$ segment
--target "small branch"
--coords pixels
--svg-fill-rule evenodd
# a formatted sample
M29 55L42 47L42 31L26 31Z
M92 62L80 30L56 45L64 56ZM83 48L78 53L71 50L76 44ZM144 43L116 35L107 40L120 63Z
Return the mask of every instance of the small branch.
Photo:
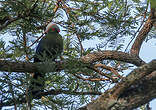
M102 68L110 71L115 74L115 75L121 79L122 79L122 76L113 68L109 66L107 66L103 64L95 64L96 69L98 67L102 67Z
M23 31L23 45L25 53L25 60L28 61L29 61L29 59L27 49L28 48L27 45L27 40L25 31ZM28 89L27 87L26 94L26 99L28 107L27 108L31 108L31 102L30 98L28 94ZM31 72L30 74L32 74ZM27 76L26 75L26 77L27 77ZM29 110L30 109L28 109L28 110Z
M42 96L53 95L67 94L68 95L100 95L103 93L99 92L79 92L68 90L64 90L60 89L58 90L51 89L50 91L44 92L38 94L37 93L35 97L33 97L34 99ZM0 107L7 106L13 106L14 104L14 99L7 99L10 101L0 102ZM26 103L26 99L24 95L19 95L19 98L18 96L16 104L19 104Z
M117 82L117 79L115 79L109 75L105 73L104 73L96 68L88 67L91 69L103 76L104 76L113 81L114 83Z
M105 78L84 78L78 75L74 74L74 76L85 81L109 81L111 79Z
M30 61L29 60L27 49L28 48L27 45L27 40L25 32L23 32L23 45L26 57L25 56L26 61Z
M58 9L61 2L61 0L57 0L56 6L55 7L53 11L54 11L55 14Z
M10 17L4 24L0 26L0 31L2 31L2 29L3 29L13 22L18 20L22 18L20 16L16 16L18 17L12 18Z
M41 36L36 39L28 48L32 47L36 42L37 42L44 36L45 32L43 32Z

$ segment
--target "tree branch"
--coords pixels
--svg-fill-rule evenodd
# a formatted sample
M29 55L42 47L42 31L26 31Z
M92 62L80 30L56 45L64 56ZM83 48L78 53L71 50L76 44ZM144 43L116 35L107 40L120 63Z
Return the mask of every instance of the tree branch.
M102 67L102 68L110 71L114 74L121 79L122 79L122 77L115 69L115 68L108 66L107 66L103 64L95 64L96 69L98 67Z
M118 51L112 51L106 50L108 51L103 51L91 53L86 55L82 57L81 56L81 61L87 63L92 63L97 61L108 60L108 59L111 60L123 61L124 62L133 64L137 66L140 66L146 63L141 59L140 58L130 54L124 52Z
M153 87L153 85L156 85L156 60L154 60L149 63L144 65L143 66L138 68L133 71L123 80L115 86L112 89L108 90L98 98L87 105L77 110L131 110L140 106L150 101L156 97L156 88ZM116 94L116 92L120 92L117 90L120 90L124 88L125 86L125 89L118 94ZM114 95L115 92L116 95ZM125 84L127 85L124 85Z
M111 79L107 78L90 78L92 77L86 78L82 77L78 75L74 74L74 76L85 81L94 81L92 82L97 81L109 81Z
M140 80L144 77L153 72L154 71L156 71L156 60L155 60L151 61L151 62L140 67L134 70L126 77L121 80L121 82L120 82L112 89L112 93L113 97L119 97L123 92L124 91L131 86L131 85Z
M151 10L149 17L145 23L143 27L140 31L135 40L130 51L131 51L131 54L138 56L139 56L140 49L142 45L143 42L147 36L147 35L150 31L153 26L153 25L156 20L156 16L154 14L155 10Z
M29 72L29 73L41 71L48 72L53 72L57 70L57 71L62 70L69 67L69 62L70 61L66 60L62 62L53 62L47 63L49 62L40 63L36 63L36 64L29 62L12 62L8 60L0 60L0 71L23 72ZM139 58L135 56L131 55L127 53L115 51L102 51L100 52L96 52L88 54L84 56L79 59L75 59L76 61L80 61L80 62L85 64L89 64L93 63L97 61L108 60L106 59L122 61L124 62L133 64L137 66L140 66L146 63ZM50 67L51 68L47 69L47 64L49 68ZM42 67L42 71L41 69L40 67ZM44 71L43 69L44 67Z

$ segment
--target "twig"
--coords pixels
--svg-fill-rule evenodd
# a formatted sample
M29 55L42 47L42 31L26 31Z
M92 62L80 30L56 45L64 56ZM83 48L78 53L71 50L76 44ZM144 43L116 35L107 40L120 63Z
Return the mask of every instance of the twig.
M76 28L75 30L76 32L75 32L80 46L81 51L80 55L81 53L81 57L83 55L84 51L84 50L81 39L80 35L78 35L76 30ZM63 4L62 8L64 8L67 15L68 16L72 9L67 6L64 2L61 3ZM72 26L74 29L75 27L73 22Z
M84 51L84 50L80 36L81 35L76 34L76 35L78 39L81 50L81 57L83 55Z
M54 12L55 14L58 9L61 2L61 0L57 0L57 1L56 5L54 9Z
M29 61L28 53L27 52L27 47L28 49L27 44L26 34L27 33L23 32L23 38L24 50L26 55L25 60L28 61ZM28 89L30 88L27 88L26 93L26 101L28 105L26 106L28 106L28 110L32 109L31 108L31 100L29 95L28 94ZM30 74L32 74L31 72Z
M27 62L29 59L27 51L27 47L28 49L27 45L27 41L25 32L23 32L23 39L24 49L26 56L25 60L26 59Z
M78 75L74 74L74 76L85 81L109 81L111 79L105 78L84 78Z
M33 97L34 99L40 97L40 96L55 95L63 94L72 95L100 95L103 93L96 91L98 92L93 91L95 92L79 92L68 90L64 90L60 89L56 90L54 89L49 90L51 91L43 92L35 95L37 96ZM13 106L14 104L14 99L9 99L9 100L4 102L0 102L0 107L7 106ZM19 104L26 103L26 98L23 96L26 96L22 94L18 96L20 97L17 98L17 100L16 104Z
M39 37L29 46L27 47L30 48L32 46L42 38L45 33L44 31L40 37Z

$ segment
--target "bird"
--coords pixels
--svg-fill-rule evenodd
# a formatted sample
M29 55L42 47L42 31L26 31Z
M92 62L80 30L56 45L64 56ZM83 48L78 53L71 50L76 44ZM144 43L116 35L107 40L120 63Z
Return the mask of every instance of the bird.
M36 51L34 57L34 63L39 62L44 62L48 60L55 61L55 59L59 56L61 56L61 54L63 51L63 39L61 35L59 34L60 30L60 29L57 25L53 23L49 23L46 28L45 32L45 36L43 37L42 38L39 42L37 46ZM44 92L45 76L46 75L40 72L35 72L32 76L32 81L31 79L29 90L27 91L31 91L32 95L36 95L37 94L40 92Z

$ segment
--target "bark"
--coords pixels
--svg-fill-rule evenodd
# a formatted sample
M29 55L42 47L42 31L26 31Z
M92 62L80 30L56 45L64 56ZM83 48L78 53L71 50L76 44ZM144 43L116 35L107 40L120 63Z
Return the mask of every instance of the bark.
M74 59L74 61L69 60L65 60L62 62L52 62L36 63L36 64L29 62L14 62L7 60L0 60L0 71L13 72L29 72L29 73L41 71L46 72L51 72L58 71L69 68L75 68L79 67L75 65L70 65L71 63L69 62L75 62L73 61L79 62L84 64L85 67L85 64L89 64L93 63L97 61L108 60L106 59L122 61L124 62L133 64L137 66L140 66L146 63L141 59L138 57L131 55L127 53L115 51L102 51L100 52L96 52L88 54L85 56L84 56L79 59ZM48 67L50 68L47 68Z
M138 56L139 56L139 53L143 42L152 28L154 23L155 23L156 19L155 21L156 18L155 9L151 9L151 10L150 14L147 20L140 31L135 40L132 46L130 52L131 50L131 54Z
M122 61L124 62L133 64L137 66L140 66L146 63L141 59L140 58L130 54L124 52L118 51L112 51L106 50L108 51L100 51L88 54L82 57L81 56L81 61L85 63L93 63L97 61L108 60L106 59L113 60Z
M126 78L126 80L124 79L119 83L109 90L104 93L99 97L98 98L87 105L77 110L131 110L140 106L147 103L156 97L156 88L152 85L156 85L156 60L154 60L149 63L144 65L139 68L136 69L129 74ZM138 78L135 78L136 77ZM143 77L145 78L142 78ZM123 89L124 88L126 89ZM119 94L116 94L117 93Z

